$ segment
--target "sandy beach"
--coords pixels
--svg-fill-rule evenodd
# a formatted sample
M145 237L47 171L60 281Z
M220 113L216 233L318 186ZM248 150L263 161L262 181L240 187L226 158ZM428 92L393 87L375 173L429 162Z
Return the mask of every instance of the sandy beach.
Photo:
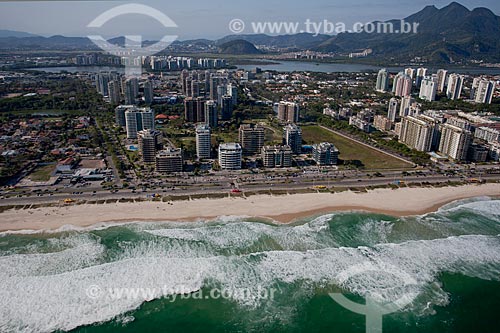
M222 216L248 216L268 219L281 223L287 223L309 216L338 211L364 211L380 213L395 216L404 216L417 215L435 211L445 204L462 199L483 196L500 197L500 184L486 184L456 187L428 188L379 189L363 193L346 192L340 193L319 193L278 196L259 195L245 198L201 199L189 201L162 202L118 203L48 207L33 209L8 210L0 214L0 231L39 230L54 230L66 226L86 227L104 223L172 221L190 221L209 220Z

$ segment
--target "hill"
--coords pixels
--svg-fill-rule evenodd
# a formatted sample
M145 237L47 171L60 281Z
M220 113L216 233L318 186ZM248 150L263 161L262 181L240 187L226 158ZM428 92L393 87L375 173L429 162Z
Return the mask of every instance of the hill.
M13 37L19 38L32 37L37 37L37 35L25 32L16 31L8 30L0 30L0 38Z
M495 61L500 61L500 18L488 9L484 8L469 9L458 3L454 2L440 9L429 5L419 12L405 18L406 23L420 23L417 33L406 34L368 33L343 33L333 37L318 45L317 50L326 51L337 51L350 52L361 49L371 48L375 57L390 57L396 59L404 60L421 57L432 62L453 62L468 59L473 59ZM394 25L394 30L401 30L400 20L390 20Z
M256 45L264 45L270 47L285 48L306 49L317 46L319 44L329 39L332 36L326 35L322 35L314 36L313 34L305 33L299 33L301 34L287 35L271 36L264 34L242 35L228 35L216 41L217 45L221 45L228 42L236 40L244 40Z
M262 54L262 51L258 50L253 44L247 41L243 40L235 40L225 43L224 43L219 46L219 51L221 54L238 55L243 55Z

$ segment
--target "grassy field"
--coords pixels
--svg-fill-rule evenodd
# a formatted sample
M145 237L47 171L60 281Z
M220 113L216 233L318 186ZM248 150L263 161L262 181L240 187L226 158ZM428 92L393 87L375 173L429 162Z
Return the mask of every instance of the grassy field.
M45 182L50 180L51 175L54 170L55 166L53 165L48 165L44 166L41 166L36 168L29 176L30 179L35 182Z
M369 148L317 126L302 126L303 140L308 144L314 144L324 142L332 142L340 151L340 159L344 161L360 161L366 169L407 169L412 168L412 165L392 157L388 155Z

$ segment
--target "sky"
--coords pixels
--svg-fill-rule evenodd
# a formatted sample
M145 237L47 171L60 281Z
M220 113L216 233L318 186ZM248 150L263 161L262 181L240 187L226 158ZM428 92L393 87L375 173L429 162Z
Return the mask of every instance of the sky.
M28 32L44 36L60 35L73 36L101 35L105 37L113 37L127 35L141 35L145 39L158 39L166 35L177 35L182 40L198 38L215 39L231 34L228 25L232 19L241 19L247 24L244 33L251 33L251 22L303 22L308 19L314 22L321 22L327 20L334 23L343 22L348 26L358 22L366 23L376 20L384 20L404 18L422 9L427 5L435 5L439 8L446 6L451 0L283 0L198 0L100 1L0 1L0 30L11 30ZM154 19L140 14L129 14L114 18L100 28L88 28L87 25L98 16L113 7L128 3L138 3L150 6L164 13L177 24L178 28L166 28ZM478 7L486 7L500 16L500 0L463 0L459 2L470 9Z

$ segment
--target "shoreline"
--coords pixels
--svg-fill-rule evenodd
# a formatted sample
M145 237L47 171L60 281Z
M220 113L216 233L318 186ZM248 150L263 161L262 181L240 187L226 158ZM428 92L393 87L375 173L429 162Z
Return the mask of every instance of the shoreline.
M162 202L147 201L136 203L124 203L90 204L17 210L13 209L0 213L0 232L17 231L53 231L68 226L81 227L85 228L98 225L150 222L183 222L208 221L227 216L253 217L276 223L289 224L308 217L338 212L362 211L398 217L420 215L436 211L441 207L454 201L485 196L499 198L500 194L500 184L485 184L483 185L470 185L455 187L427 188L378 189L360 193L355 192L294 194L277 196L259 195L246 198L198 199L188 201Z

